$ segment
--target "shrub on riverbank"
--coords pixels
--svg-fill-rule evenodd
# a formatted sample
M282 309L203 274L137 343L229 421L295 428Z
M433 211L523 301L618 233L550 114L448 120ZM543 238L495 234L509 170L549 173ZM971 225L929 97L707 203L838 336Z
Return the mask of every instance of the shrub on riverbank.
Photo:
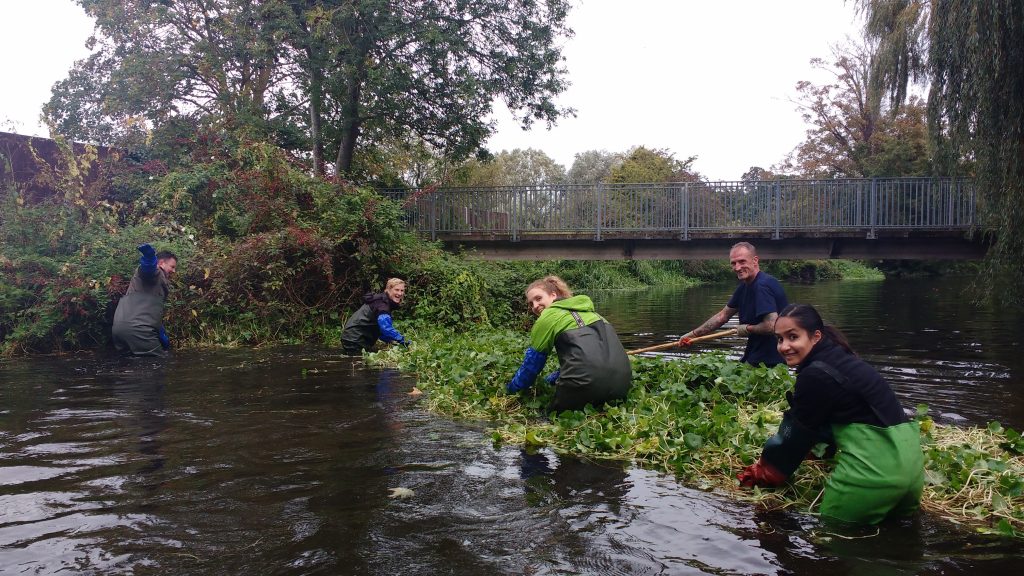
M400 207L370 191L341 186L308 176L277 148L264 142L232 141L200 135L190 145L191 154L179 159L171 169L159 162L125 162L113 170L116 185L87 187L71 175L82 172L95 157L67 152L55 170L44 166L42 174L60 194L30 202L13 184L0 187L0 354L64 351L106 345L114 305L127 286L139 258L134 246L149 241L159 250L171 250L179 256L179 272L164 321L175 345L285 342L319 338L326 328L339 324L365 291L378 288L386 277L395 275L399 264L411 265L435 250L405 231Z
M454 333L421 328L411 332L415 345L409 350L393 348L369 355L370 363L414 372L428 408L445 415L488 423L492 440L530 446L547 446L557 452L588 458L612 459L675 473L683 482L701 488L722 490L736 497L753 500L770 509L813 510L823 488L829 464L823 461L805 461L785 488L775 490L739 489L734 474L757 459L765 440L777 430L785 404L784 394L794 383L786 367L754 368L712 353L668 361L658 358L633 358L634 382L628 398L603 410L568 411L550 419L541 418L541 410L550 400L554 390L540 379L534 387L520 395L506 395L503 388L519 364L526 341L524 334L501 330ZM985 429L935 425L921 406L918 412L925 457L926 484L922 507L930 512L987 531L1024 538L1024 441L1020 434L994 423ZM544 373L557 368L554 354Z

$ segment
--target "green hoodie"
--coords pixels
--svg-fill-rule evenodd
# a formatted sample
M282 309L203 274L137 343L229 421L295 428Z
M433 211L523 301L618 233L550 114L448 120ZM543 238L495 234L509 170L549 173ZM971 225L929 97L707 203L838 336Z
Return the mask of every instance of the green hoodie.
M559 358L560 374L556 383L555 399L549 407L551 411L583 408L587 404L598 406L608 401L625 398L631 383L631 363L612 326L596 313L591 298L581 295L555 301L541 313L531 332L531 346L540 353L547 354L554 348Z

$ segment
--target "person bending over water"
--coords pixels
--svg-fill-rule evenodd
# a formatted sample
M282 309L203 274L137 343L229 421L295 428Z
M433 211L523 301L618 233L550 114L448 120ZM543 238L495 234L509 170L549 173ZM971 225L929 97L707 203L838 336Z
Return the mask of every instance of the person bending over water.
M547 409L551 412L581 409L588 404L599 406L609 401L625 398L631 383L631 366L630 361L612 326L595 312L591 299L583 294L575 296L563 280L556 276L548 276L530 283L526 291L526 299L531 312L538 316L530 334L530 345L526 350L523 362L506 388L510 394L529 388L545 365L549 353L554 347L559 359L559 370L546 377L546 381L555 386L555 397Z
M343 330L342 339L344 353L351 355L359 355L365 350L371 350L378 339L387 342L395 342L406 347L410 343L393 326L392 312L400 307L405 295L406 285L402 279L392 278L386 282L384 293L371 293L364 296L364 304L348 318Z
M861 524L875 524L888 517L908 515L918 510L923 486L923 460L918 423L908 419L892 389L876 370L855 355L843 334L831 326L826 326L814 307L804 304L792 304L783 309L774 325L778 350L788 366L796 368L796 380L793 392L786 395L791 408L786 411L777 433L768 440L758 462L745 468L738 476L741 486L779 486L785 482L816 443L827 442L835 447L835 467L827 479L821 507L823 517Z
M163 325L164 306L170 292L170 280L176 272L177 258L172 252L164 251L157 253L150 244L142 244L136 248L141 253L139 265L130 281L127 292L118 302L114 313L111 336L116 349L120 352L140 356L163 356L170 347L170 342Z

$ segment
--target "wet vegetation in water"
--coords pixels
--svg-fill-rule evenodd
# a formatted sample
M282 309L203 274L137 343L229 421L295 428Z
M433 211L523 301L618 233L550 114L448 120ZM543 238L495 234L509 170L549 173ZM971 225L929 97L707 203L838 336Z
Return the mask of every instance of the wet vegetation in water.
M794 382L786 367L756 368L730 360L715 352L668 361L662 358L633 357L633 386L627 399L601 410L567 411L550 418L541 416L554 391L540 377L533 388L518 395L507 395L503 388L519 364L526 338L520 333L501 330L482 330L458 333L422 328L410 332L415 344L409 349L392 348L369 355L370 363L415 372L428 409L458 418L488 422L493 442L548 447L559 452L587 458L618 460L628 464L674 472L686 484L756 501L767 508L815 511L830 467L828 460L806 460L783 489L740 489L734 475L756 460L766 439L776 431L786 405L784 395ZM926 483L922 507L930 513L984 532L1024 538L1024 438L1016 431L992 422L986 429L938 425L927 416L927 406L917 407L925 460ZM556 356L550 356L547 371L557 370Z

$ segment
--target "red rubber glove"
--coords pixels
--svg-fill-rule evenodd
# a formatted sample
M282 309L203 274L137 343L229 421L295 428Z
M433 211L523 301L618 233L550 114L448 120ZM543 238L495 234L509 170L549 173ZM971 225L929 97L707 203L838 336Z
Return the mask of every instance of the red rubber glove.
M746 487L760 486L763 487L775 487L780 486L785 483L788 477L772 465L766 462L762 458L755 463L747 467L741 472L737 476L741 486Z
M682 347L687 347L691 345L692 343L692 338L684 337L682 337L679 341L677 345L677 346Z

